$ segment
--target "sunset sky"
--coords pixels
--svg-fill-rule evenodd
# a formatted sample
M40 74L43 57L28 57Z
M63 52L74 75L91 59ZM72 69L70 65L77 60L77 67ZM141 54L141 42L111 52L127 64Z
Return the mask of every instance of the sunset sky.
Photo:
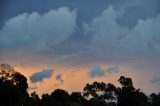
M117 80L122 75L133 78L134 87L139 88L147 94L153 92L157 93L160 92L160 0L0 0L0 63L8 63L28 78L29 87L28 91L31 92L35 91L39 94L46 93L51 93L54 89L61 88L70 92L75 91L82 91L86 83L90 83L94 81L102 81L107 83L111 82L117 86L120 86Z

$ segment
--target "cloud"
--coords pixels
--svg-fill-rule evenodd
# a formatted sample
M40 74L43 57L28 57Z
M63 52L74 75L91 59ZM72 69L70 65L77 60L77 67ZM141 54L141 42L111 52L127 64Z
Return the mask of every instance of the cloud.
M62 84L64 81L62 78L62 74L58 74L56 77L56 80L60 81Z
M106 53L113 56L116 52L116 51L120 51L120 46L119 44L121 39L122 39L127 35L129 31L127 27L124 27L118 24L116 21L122 14L123 16L124 11L122 10L118 11L114 10L112 6L109 6L108 8L103 11L101 15L94 18L90 24L87 24L83 27L86 29L86 33L93 37L92 38L92 48L97 51L102 51L98 54L102 55L106 54Z
M130 28L123 26L116 21L120 18L120 17L124 15L125 11L126 10L122 9L118 11L113 8L113 6L110 6L102 12L102 14L96 17L92 20L90 24L85 24L84 26L86 34L90 34L92 41L91 48L99 53L99 56L110 57L115 57L128 56L133 56L138 55L143 53L147 54L152 53L159 53L160 51L160 35L159 37L160 31L160 25L159 27L160 21L160 14L155 17L143 19L139 19L134 27L130 29Z
M34 73L30 78L30 80L34 83L43 81L43 79L50 78L52 76L53 70L51 69L47 69L45 70L44 70L40 72Z
M103 70L101 66L97 66L93 68L90 72L91 73L89 73L92 78L97 77L101 77L105 75L105 72L104 68Z
M90 76L94 78L95 77L102 77L106 75L106 74L110 74L117 73L119 72L119 68L118 67L113 65L106 67L105 67L101 65L96 65L98 66L93 67L89 74L90 74Z
M119 72L119 68L116 66L112 66L114 65L110 66L109 66L107 70L108 73L118 73Z
M113 65L106 67L104 67L100 65L96 66L93 68L92 69L89 74L91 75L89 76L93 78L96 77L102 77L106 75L107 74L109 74L118 73L119 71L118 67Z
M136 56L142 54L147 54L151 53L160 52L160 44L159 42L160 36L158 36L160 32L159 28L160 16L152 17L144 19L139 19L139 21L135 22L136 24L132 29L127 26L122 25L117 21L126 14L126 9L123 8L119 10L115 9L116 8L112 6L108 6L100 15L99 10L99 15L91 18L89 22L87 21L83 28L78 26L78 28L76 23L79 18L76 18L77 16L79 17L82 13L81 14L75 10L71 10L66 7L61 8L54 10L52 10L46 13L42 14L36 12L30 13L25 13L18 16L7 21L7 22L0 32L0 49L3 50L3 49L14 50L20 49L21 52L29 49L32 52L36 51L36 55L45 55L46 58L53 59L54 57L54 61L56 61L74 64L82 64L95 62L95 64L100 64L103 62L108 62L112 63L121 62L125 62L133 56ZM77 33L79 32L73 33L77 30L85 33ZM83 20L80 20L81 24L83 23ZM126 17L125 18L127 20L131 20ZM6 55L3 56L6 57Z
M156 83L160 83L160 77L157 77L153 79L152 78L151 83L155 84Z
M160 33L160 25L159 27L160 21L160 15L156 16L158 17L149 18L145 20L140 19L137 24L130 32L125 38L123 41L125 46L125 50L126 48L127 50L133 52L134 50L134 54L136 52L142 53L147 52L149 53L150 52L160 52L160 39L159 41L160 37L159 35Z
M63 7L56 10L50 10L49 12L42 14L40 14L36 12L28 13L24 13L12 18L6 22L4 26L0 31L0 48L12 50L22 49L20 50L33 49L44 49L47 47L51 47L59 44L69 38L75 30L76 26L76 10L70 11L67 7Z

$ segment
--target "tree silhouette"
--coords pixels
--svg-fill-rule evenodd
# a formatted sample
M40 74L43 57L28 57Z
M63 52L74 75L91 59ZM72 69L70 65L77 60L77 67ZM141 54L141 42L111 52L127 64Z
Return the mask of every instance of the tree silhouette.
M160 106L160 93L158 94L152 93L150 96L152 106Z
M118 81L121 83L122 87L119 91L118 94L118 106L148 106L149 102L148 104L148 97L142 92L138 89L136 90L133 85L132 80L131 78L127 78L123 76L122 75Z
M100 104L98 105L102 106L107 104L106 101L110 101L108 102L110 103L118 98L117 97L116 95L118 91L117 90L117 89L113 84L109 83L107 85L103 82L99 83L100 82L95 82L92 84L88 84L84 87L84 91L83 93L84 97L88 97L87 98L90 96L92 97L90 100L91 105L96 105Z
M55 89L57 90L53 90L55 91L50 94L52 95L44 94L46 95L42 95L42 106L69 106L70 96L67 91L60 89Z
M26 77L19 73L14 70L10 65L6 64L1 64L0 67L0 99L2 102L1 101L2 106L4 105L5 106L20 106L25 103L26 98L29 96L27 92L27 90L28 86Z
M37 92L33 92L30 94L30 98L29 96L26 101L23 105L24 106L40 106L41 104L41 100L38 95L38 94L35 93Z
M133 88L134 89L133 85L132 80L131 78L127 78L123 76L121 76L118 81L119 81L123 88L125 87L129 88Z
M152 93L149 97L144 94L140 89L136 89L133 85L132 79L127 77L121 76L118 81L121 85L121 87L117 87L114 85L110 83L107 84L103 82L94 82L91 84L86 84L83 91L83 95L82 97L81 92L73 92L70 94L66 91L62 89L58 89L54 90L51 94L43 94L41 99L36 92L31 93L29 97L27 90L28 86L26 77L21 74L20 73L15 71L10 65L6 64L1 64L0 67L0 106L160 106L160 93L158 94Z
M92 96L94 98L99 98L101 96L100 93L103 95L105 93L106 89L106 84L102 82L101 83L97 82L93 82L93 84L88 84L85 86L83 92L84 90L83 94L85 98L86 97L89 98L87 97Z
M67 91L60 89L56 89L53 93L52 91L51 98L53 98L55 101L60 102L64 102L62 103L69 101L69 95Z

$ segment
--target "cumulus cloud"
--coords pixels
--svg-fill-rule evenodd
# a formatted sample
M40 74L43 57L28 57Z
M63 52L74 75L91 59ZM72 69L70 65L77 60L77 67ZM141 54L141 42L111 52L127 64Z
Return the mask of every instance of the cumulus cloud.
M0 48L12 50L13 49L29 49L34 48L42 49L50 46L51 47L59 44L67 39L71 36L74 31L76 27L76 10L70 11L67 7L63 7L56 10L50 10L49 12L42 14L40 14L36 12L30 13L31 14L27 13L21 14L7 21L3 28L0 31Z
M93 38L92 42L93 48L98 49L99 52L100 48L103 52L103 50L107 50L109 52L111 50L118 49L118 46L120 46L116 44L121 42L119 41L126 36L125 35L129 34L128 33L128 29L118 24L117 24L116 20L124 13L123 10L119 11L115 11L112 6L110 6L105 10L104 10L100 16L95 17L91 23L92 24L89 24L85 25L86 33L91 33L91 35Z
M144 52L148 51L148 52L152 51L155 52L159 52L160 50L160 39L159 41L160 37L159 35L160 33L160 15L157 15L159 16L153 18L149 18L145 20L142 20L140 19L137 24L130 32L123 41L125 46L127 50L134 52L132 51Z
M56 77L56 80L60 81L62 84L64 81L62 78L62 74L58 74Z
M40 72L34 73L30 78L30 80L34 83L43 81L43 79L50 78L52 76L53 70L51 69L47 69L45 70L44 70Z
M124 55L126 56L131 54L136 55L143 53L147 54L148 53L155 53L160 52L160 35L159 37L160 31L160 25L159 27L160 21L160 15L159 15L155 17L144 19L140 19L134 27L130 29L127 27L120 25L117 21L125 12L124 8L118 11L116 10L111 6L110 6L102 12L102 14L94 18L90 24L86 24L84 25L85 31L88 35L89 33L91 37L92 35L92 44L91 48L95 50L101 55L105 57L107 56L109 57L113 57L117 56Z

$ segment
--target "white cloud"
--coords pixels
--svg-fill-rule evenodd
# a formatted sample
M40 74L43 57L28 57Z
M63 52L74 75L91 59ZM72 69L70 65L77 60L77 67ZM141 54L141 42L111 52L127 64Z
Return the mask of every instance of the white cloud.
M23 49L30 48L44 48L49 46L53 46L58 44L69 38L74 31L76 26L76 11L70 11L68 8L64 7L56 10L52 10L47 13L43 14L40 14L36 12L32 13L25 13L11 19L7 21L5 25L0 32L0 44L2 48L7 48L11 49L16 48L25 48Z

